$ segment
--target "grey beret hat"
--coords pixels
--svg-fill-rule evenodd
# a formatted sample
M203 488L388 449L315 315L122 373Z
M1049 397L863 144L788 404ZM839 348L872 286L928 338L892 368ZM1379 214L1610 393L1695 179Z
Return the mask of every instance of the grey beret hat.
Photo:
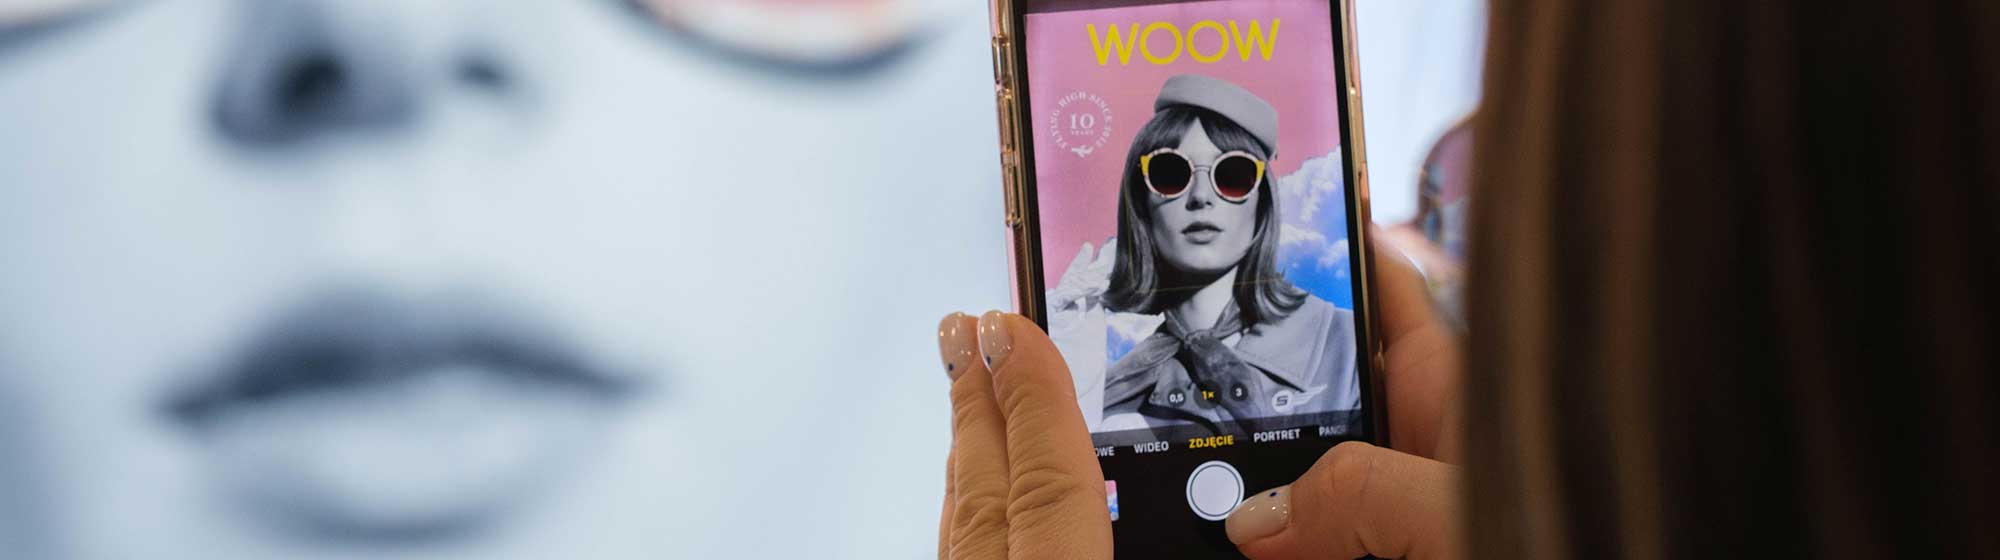
M1162 87L1154 107L1156 112L1175 105L1186 105L1210 110L1232 120L1255 137L1263 146L1269 156L1274 157L1277 152L1278 126L1277 112L1268 102L1247 90L1230 82L1202 75L1183 74L1170 77Z

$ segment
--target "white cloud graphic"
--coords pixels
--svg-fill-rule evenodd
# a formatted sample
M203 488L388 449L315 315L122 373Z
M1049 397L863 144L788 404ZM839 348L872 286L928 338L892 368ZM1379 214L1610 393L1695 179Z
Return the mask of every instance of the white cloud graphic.
M1297 247L1308 248L1321 246L1326 244L1326 238L1323 233L1288 223L1281 224L1280 243L1281 249Z
M1348 246L1341 232L1334 231L1345 214L1321 215L1323 205L1330 212L1338 212L1343 199L1341 191L1344 179L1339 150L1309 159L1294 173L1275 179L1274 184L1278 194L1282 227L1280 231L1280 263L1286 267L1308 267L1313 270L1330 272L1335 278L1347 278ZM1330 239L1329 234L1342 238Z
M1342 239L1329 245L1321 252L1317 261L1318 266L1323 269L1338 267L1338 276L1345 276L1346 265L1349 258L1349 247L1348 240Z
M1119 312L1107 313L1105 323L1112 335L1133 343L1153 334L1164 321L1164 316Z
M1308 159L1296 172L1276 179L1275 183L1282 205L1286 207L1287 217L1303 222L1312 222L1329 196L1338 201L1342 182L1340 151L1336 150L1323 156Z

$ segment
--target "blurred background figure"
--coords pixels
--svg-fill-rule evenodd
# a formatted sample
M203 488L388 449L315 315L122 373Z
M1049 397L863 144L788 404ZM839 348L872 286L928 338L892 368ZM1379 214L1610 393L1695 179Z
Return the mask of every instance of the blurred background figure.
M1464 325L1463 306L1461 298L1468 244L1466 236L1467 220L1471 203L1472 127L1469 118L1454 125L1437 139L1425 156L1418 175L1415 195L1417 202L1415 217L1386 230L1387 237L1406 253L1419 268L1440 311L1454 325L1462 330Z
M1456 325L1463 325L1460 299L1465 253L1463 230L1470 196L1471 116L1479 104L1486 28L1486 3L1478 0L1432 0L1408 2L1361 0L1357 2L1357 31L1362 62L1363 109L1374 221L1384 227L1385 237L1408 255L1423 273L1440 310Z
M909 482L937 477L924 458L943 453L941 379L910 379L936 360L926 338L938 309L1007 306L984 5L940 0L547 1L391 0L15 0L0 3L0 350L0 558L183 558L916 557L932 551L935 494ZM1481 17L1476 1L1364 2L1360 10L1377 201L1381 222L1414 220L1418 170L1430 142L1474 103Z

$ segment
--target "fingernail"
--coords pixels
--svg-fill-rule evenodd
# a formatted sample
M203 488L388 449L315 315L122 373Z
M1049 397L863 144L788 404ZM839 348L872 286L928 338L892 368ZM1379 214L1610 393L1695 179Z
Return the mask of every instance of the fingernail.
M998 311L989 311L980 317L978 322L980 349L989 370L997 370L1005 361L1012 349L1012 341L1005 315Z
M1226 534L1231 541L1239 545L1274 535L1284 530L1289 522L1289 486L1282 486L1262 492L1240 503L1225 521Z
M955 380L979 358L979 345L976 319L963 313L953 312L940 321L938 329L938 342L944 369L950 379Z

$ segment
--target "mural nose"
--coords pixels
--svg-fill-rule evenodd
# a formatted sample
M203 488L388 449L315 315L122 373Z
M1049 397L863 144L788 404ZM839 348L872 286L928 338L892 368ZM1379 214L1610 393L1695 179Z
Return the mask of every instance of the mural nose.
M256 3L245 15L241 33L225 65L214 107L216 126L231 140L254 144L280 143L309 137L321 132L343 128L393 125L409 120L417 110L416 89L398 39L387 29L361 27L360 18L340 17L338 12L355 4L309 0L281 0Z

